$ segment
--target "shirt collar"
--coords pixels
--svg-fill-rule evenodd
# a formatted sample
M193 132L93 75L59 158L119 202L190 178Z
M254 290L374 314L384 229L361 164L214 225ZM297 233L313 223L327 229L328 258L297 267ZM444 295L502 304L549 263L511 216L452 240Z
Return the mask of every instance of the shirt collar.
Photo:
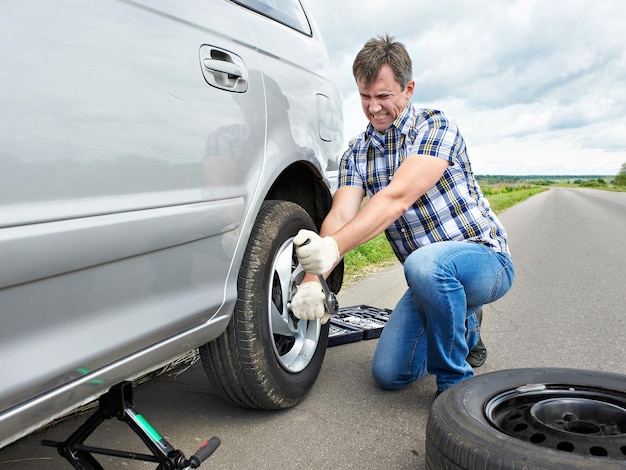
M390 126L396 129L403 134L408 134L410 127L410 120L411 114L410 110L412 105L410 102L398 116Z
M367 126L365 133L372 145L380 150L384 149L387 143L387 137L390 133L394 133L397 131L401 134L408 134L411 126L410 121L411 114L410 110L412 105L409 103L389 126L386 130L384 134L381 132L375 129L371 122Z
M384 134L374 128L373 125L369 123L366 130L366 135L374 145L383 149L386 141L386 135L397 130L403 134L408 134L410 127L410 118L411 114L409 111L412 105L410 102L390 125L386 130Z

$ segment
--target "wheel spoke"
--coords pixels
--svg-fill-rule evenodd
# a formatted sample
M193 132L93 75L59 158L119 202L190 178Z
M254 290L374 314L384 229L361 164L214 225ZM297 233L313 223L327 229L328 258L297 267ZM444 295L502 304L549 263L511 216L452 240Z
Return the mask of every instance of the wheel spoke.
M299 360L300 353L302 349L302 345L303 341L301 336L298 336L295 343L291 349L285 354L281 356L281 360L285 366L289 368L293 367L295 361Z
M290 325L290 321L287 305L289 298L290 289L292 249L291 244L286 244L278 254L274 266L274 283L278 282L278 291L272 297L270 304L270 321L271 329L274 334L289 336L294 336L294 330L293 325Z
M270 308L271 310L270 315L271 329L274 334L289 336L293 336L295 334L290 327L289 322L289 318L285 310L281 311L272 303Z
M289 300L292 265L293 248L291 243L288 243L280 253L276 261L275 268L275 272L278 277L282 294L281 314L287 315L287 303Z

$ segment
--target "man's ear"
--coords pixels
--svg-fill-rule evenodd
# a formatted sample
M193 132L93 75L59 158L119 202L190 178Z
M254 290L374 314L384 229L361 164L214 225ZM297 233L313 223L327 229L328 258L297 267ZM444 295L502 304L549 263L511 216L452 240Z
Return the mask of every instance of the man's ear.
M407 91L407 96L409 99L411 98L415 88L415 84L414 80L410 80L407 84L405 88L406 93Z

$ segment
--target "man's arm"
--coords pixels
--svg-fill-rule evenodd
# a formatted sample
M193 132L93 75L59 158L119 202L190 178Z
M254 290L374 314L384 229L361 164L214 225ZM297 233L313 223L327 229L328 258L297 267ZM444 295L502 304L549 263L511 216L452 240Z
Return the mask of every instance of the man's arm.
M365 194L364 190L358 187L350 186L346 186L340 188L335 192L331 209L322 224L320 232L321 237L334 234L355 217L359 211Z
M448 161L435 157L420 155L411 155L400 166L389 185L372 197L361 210L360 207L364 193L362 189L347 187L339 189L335 194L331 210L322 224L321 237L313 232L300 231L294 242L298 247L298 254L307 273L292 301L292 308L296 317L307 319L322 318L323 323L328 320L330 314L324 310L324 294L316 283L318 277L308 273L328 273L345 253L378 235L405 212L416 200L434 186L441 177L448 165ZM314 242L309 245L305 241L308 236Z
M440 158L423 155L411 155L405 159L398 169L389 185L374 195L360 211L356 203L356 190L346 191L336 195L337 199L323 224L322 237L311 231L301 230L294 239L299 260L306 271L312 274L327 274L341 258L350 250L374 238L405 213L414 202L434 186L444 173L448 165L448 161Z
M320 234L321 237L334 234L357 215L366 192L361 188L352 186L346 186L340 188L335 192L331 209L324 220L321 227ZM317 281L317 276L306 274L302 282ZM329 274L330 270L325 276Z
M422 155L411 155L404 160L396 172L390 184L372 197L364 207L341 225L328 226L328 231L323 231L322 236L331 235L335 240L341 257L354 248L370 240L382 232L390 225L407 211L410 206L437 183L449 165L448 161L441 158Z

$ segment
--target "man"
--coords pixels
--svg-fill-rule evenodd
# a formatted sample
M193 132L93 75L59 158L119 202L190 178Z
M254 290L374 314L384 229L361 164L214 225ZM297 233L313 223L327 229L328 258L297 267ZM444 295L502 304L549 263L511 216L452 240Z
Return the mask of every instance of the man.
M373 377L383 389L397 390L429 373L437 376L437 394L474 374L466 358L479 341L479 326L476 314L482 306L503 296L510 288L514 275L505 231L476 183L466 151L465 143L455 124L440 111L417 108L410 102L415 86L412 76L412 62L404 46L389 36L369 40L355 58L353 72L360 94L363 110L369 121L366 131L351 141L340 162L339 183L331 210L323 222L319 236L314 232L303 230L294 238L297 256L307 274L292 301L293 312L298 318L327 320L324 310L322 290L314 275L329 273L345 253L373 238L384 231L404 269L408 290L395 307L377 345L372 364ZM370 196L368 202L361 208L364 195Z

